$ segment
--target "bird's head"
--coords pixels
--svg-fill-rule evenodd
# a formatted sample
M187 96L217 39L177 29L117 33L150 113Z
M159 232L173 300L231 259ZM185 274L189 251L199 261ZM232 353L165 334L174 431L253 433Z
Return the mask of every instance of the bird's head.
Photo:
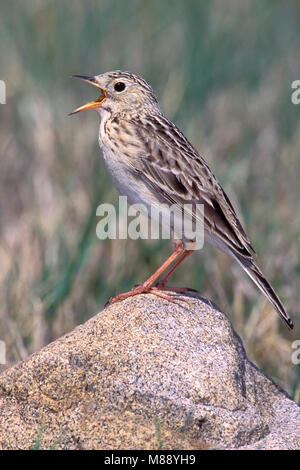
M101 90L101 94L96 100L89 102L82 106L76 109L70 114L74 114L87 109L95 109L99 111L106 110L112 113L132 112L147 108L158 108L157 99L152 89L144 79L139 76L129 72L121 71L114 71L91 77L76 75L71 77L81 79L95 86Z

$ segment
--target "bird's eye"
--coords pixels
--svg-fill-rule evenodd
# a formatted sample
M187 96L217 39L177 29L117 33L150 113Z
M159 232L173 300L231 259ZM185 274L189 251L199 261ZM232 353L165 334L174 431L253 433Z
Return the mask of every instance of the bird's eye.
M114 87L115 91L120 92L121 92L125 90L125 83L123 82L118 82L116 83L115 83Z

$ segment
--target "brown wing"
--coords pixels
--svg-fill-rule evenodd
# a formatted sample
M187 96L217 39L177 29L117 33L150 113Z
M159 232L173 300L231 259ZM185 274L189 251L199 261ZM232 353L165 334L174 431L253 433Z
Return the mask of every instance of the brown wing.
M204 204L204 221L206 230L224 242L226 246L240 257L251 259L255 253L238 219L234 209L226 194L203 159L174 124L162 116L147 116L148 119L136 118L135 125L137 136L143 144L143 150L138 157L135 167L139 177L158 195L162 202L179 205L188 204Z

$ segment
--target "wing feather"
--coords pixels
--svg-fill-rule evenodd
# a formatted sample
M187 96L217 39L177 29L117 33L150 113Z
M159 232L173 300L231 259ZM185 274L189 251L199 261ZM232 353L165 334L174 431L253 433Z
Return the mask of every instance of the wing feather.
M153 116L144 121L140 118L135 121L139 139L143 144L144 151L140 153L134 170L147 186L155 192L161 201L179 205L188 204L195 206L199 204L204 204L204 219L205 229L215 237L221 240L226 246L240 257L247 259L252 259L255 252L244 230L228 197L211 171L204 160L175 125L162 116ZM203 215L195 209L190 213L195 217L203 220Z

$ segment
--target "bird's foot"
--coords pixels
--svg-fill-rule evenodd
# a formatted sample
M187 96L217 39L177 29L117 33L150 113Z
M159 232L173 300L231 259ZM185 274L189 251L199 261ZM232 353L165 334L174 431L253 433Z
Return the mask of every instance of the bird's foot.
M203 294L199 291L195 289L187 287L182 287L166 286L165 283L158 282L155 284L155 288L159 290L163 291L163 290L176 292L180 294L187 294L194 293L198 295L202 295Z
M136 285L132 290L124 293L122 293L110 298L108 302L105 305L105 306L113 304L121 300L123 300L129 297L130 297L141 294L150 293L169 301L172 302L177 299L176 298L175 296L172 296L165 293L161 292L161 290L169 290L163 288L161 289L156 286L150 286L146 283L140 285Z

